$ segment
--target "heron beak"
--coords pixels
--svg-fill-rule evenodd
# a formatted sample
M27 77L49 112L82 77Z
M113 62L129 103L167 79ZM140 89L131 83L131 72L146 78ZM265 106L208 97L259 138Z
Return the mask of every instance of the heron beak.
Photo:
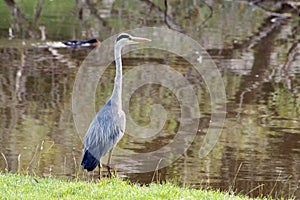
M132 41L140 43L148 42L152 41L150 39L139 37L132 37L132 39L131 37Z

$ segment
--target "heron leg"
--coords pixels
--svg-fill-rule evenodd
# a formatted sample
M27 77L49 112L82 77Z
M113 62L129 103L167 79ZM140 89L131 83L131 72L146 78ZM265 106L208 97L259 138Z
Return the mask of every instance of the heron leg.
M111 168L110 164L112 155L113 147L109 152L108 162L107 163L108 176L110 179L112 175L111 172Z
M102 177L101 172L102 164L100 162L98 166L99 170L99 181Z

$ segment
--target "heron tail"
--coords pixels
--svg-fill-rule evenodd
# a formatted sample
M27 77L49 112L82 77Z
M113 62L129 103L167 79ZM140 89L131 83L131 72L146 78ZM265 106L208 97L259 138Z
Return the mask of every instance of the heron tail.
M86 150L82 159L81 166L85 169L87 169L87 171L91 171L95 169L100 163L100 161L96 158L87 150Z

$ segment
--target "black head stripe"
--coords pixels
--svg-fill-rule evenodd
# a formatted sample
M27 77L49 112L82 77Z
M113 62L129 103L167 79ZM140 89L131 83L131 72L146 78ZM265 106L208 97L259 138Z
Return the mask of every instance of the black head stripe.
M121 36L120 34L116 40L116 42L117 42L122 39L125 38L130 38L130 36L126 34L122 34Z

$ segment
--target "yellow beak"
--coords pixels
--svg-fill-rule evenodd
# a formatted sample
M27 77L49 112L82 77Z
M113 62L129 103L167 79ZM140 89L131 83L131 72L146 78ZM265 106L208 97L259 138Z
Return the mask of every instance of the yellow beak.
M150 39L139 37L132 37L132 39L131 37L132 41L140 43L148 42L152 41Z

